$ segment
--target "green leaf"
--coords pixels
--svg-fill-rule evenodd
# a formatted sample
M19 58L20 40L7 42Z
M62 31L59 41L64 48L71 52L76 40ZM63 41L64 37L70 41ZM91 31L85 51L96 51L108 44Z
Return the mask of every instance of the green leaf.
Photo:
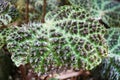
M59 7L60 5L60 3L63 3L59 0L46 0L47 6L46 4L46 8L47 12L55 9ZM36 10L41 13L42 12L43 2L45 0L37 0L33 2L35 2L35 4L34 5Z
M8 15L12 18L12 22L18 19L19 17L20 19L20 15L19 12L14 5L10 5L8 11Z
M74 56L74 59L71 63L70 61L71 66L74 66L78 68L83 68L89 70L93 69L96 66L101 62L101 58L107 54L107 51L104 36L103 38L106 29L105 29L103 25L99 23L100 22L93 19L91 19L91 15L90 14L88 10L87 12L84 8L78 7L68 6L64 6L59 9L54 11L47 14L46 18L46 22L49 26L52 22L52 25L55 25L50 27L50 28L53 27L56 32L60 32L65 35L62 36L65 38L66 38L67 46L68 47L72 50L71 53L68 54ZM95 60L93 61L92 61L93 59ZM67 61L66 65L68 63ZM67 56L69 57L71 56ZM97 58L95 59L93 58ZM73 63L75 64L72 64Z
M106 23L108 26L113 27L120 27L120 3L118 1L108 0L92 0L92 4L93 6L91 8L91 13L93 13L93 17L94 16L99 19L102 19L104 23Z
M108 77L112 79L108 79L111 80L119 80L120 78L120 28L111 28L109 31L107 41L108 39L109 51L109 55L110 59L107 63L106 61L106 65L110 66L108 68L104 67L107 69L106 72L108 73ZM108 71L109 68L111 70Z
M91 5L91 0L69 0L70 3L75 6L80 6L88 9L92 7L90 7Z
M11 26L7 28L0 29L0 50L6 43L7 45L6 39L9 35L10 34L16 30L16 28L15 27L11 27Z
M0 0L0 13L1 13L5 12L8 7L9 3L8 1Z
M102 58L106 56L107 52L107 46L105 40L104 35L106 31L105 27L98 21L91 19L89 11L87 11L84 9L79 7L65 6L58 9L56 10L48 13L45 19L47 23L42 24L38 23L32 23L25 25L24 25L17 30L10 34L7 38L7 46L8 50L12 53L12 59L15 63L18 66L22 64L31 63L31 65L36 72L39 72L43 74L47 73L51 73L54 70L59 73L60 71L72 68L78 69L82 68L83 69L90 70L92 69L101 63Z
M16 9L14 5L10 4L10 2L9 1L1 0L0 1L0 27L6 26L14 21L19 17L19 13L17 9Z
M11 16L10 16L7 14L2 14L4 15L0 15L0 27L8 25L12 20Z
M4 43L3 37L0 33L0 49L3 47Z
M120 2L113 0L68 0L72 3L71 4L78 6L81 6L89 10L93 16L92 17L92 18L96 19L100 20L98 19L102 19L102 21L110 27L120 27Z
M61 21L74 20L72 21L76 20L83 21L83 22L87 20L87 19L91 19L90 12L85 10L84 8L72 6L63 6L63 7L56 9L55 10L48 13L47 12L45 19L47 24L47 22L51 23L48 21L54 21L54 23Z
M105 36L107 40L108 44L109 54L108 53L108 58L107 58L101 62L103 63L101 64L94 70L93 71L94 73L92 74L96 73L94 74L99 74L99 77L103 78L101 79L110 80L120 80L120 28L112 28L108 30L108 34Z
M114 54L117 55L118 54L119 56L120 52L120 28L112 28L107 31L109 31L107 35L105 36L107 39L107 40L109 47L108 46L109 50L110 56L111 57L115 57ZM112 56L112 55L113 55L114 56Z

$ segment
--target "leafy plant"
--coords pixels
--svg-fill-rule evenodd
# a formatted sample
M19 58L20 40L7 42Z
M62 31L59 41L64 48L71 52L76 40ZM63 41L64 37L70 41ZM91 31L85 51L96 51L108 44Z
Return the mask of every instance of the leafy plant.
M107 51L105 41L103 36L104 36L105 29L103 25L93 19L92 21L89 15L90 15L87 11L79 7L71 7L67 6L62 8L55 11L59 13L56 17L56 15L51 18L50 16L52 16L54 12L50 12L46 17L46 23L44 24L40 24L34 23L22 26L23 27L18 27L13 31L15 32L9 33L9 34L6 41L7 41L7 46L8 50L12 53L12 59L15 63L16 65L20 66L21 64L30 63L32 63L31 64L35 70L35 71L39 72L42 70L50 68L51 66L55 66L52 68L56 68L59 66L64 66L72 68L81 68L85 69L90 70L99 64L100 64L101 60L101 58L107 54ZM84 15L80 15L81 19L82 20L77 19L78 14L82 14L80 13L85 13ZM70 15L67 17L65 17L66 14L63 13L66 11L70 11L67 15ZM58 23L56 20L56 19L60 21ZM71 61L70 62L67 60L71 59ZM95 59L93 63L93 60L95 58L97 59ZM25 26L29 26L28 28ZM75 11L76 13L76 14L74 13ZM60 16L63 15L65 15L64 16ZM52 24L50 23L53 22ZM72 22L73 24L70 23ZM49 25L50 27L47 26ZM64 17L64 21L63 19Z
M27 6L26 17L27 15L27 20L28 20L32 21L27 24L22 24L16 26L12 24L10 24L26 13L23 13L23 12L25 8L19 8L20 4L16 7L10 3L14 4L19 2L21 0L13 2L12 2L0 0L0 3L5 3L1 5L0 6L1 7L0 14L0 27L2 27L0 30L0 49L2 49L4 45L11 54L11 58L15 65L19 67L20 66L29 63L34 70L35 72L43 74L58 73L64 70L70 69L79 70L79 69L96 71L96 70L101 73L99 73L101 78L104 79L106 78L110 80L119 80L120 64L119 66L120 59L119 61L120 47L120 28L119 30L120 24L120 3L116 1L110 0L70 0L68 1L72 4L71 5L59 7L60 5L57 0L53 1L54 0L47 0L47 11L52 10L54 10L49 12L48 12L45 17L45 23L41 23L37 21L42 18L40 17L44 15L39 15L43 6L45 8L46 3L44 5L43 1L35 0L37 1L31 0L30 1L30 6L35 7L34 11L29 13L29 7ZM37 14L37 18L34 19L33 16L34 18ZM53 5L49 8L48 5ZM46 11L42 10L44 14ZM27 1L25 4L28 5ZM57 6L54 4L56 2ZM106 27L106 26L106 25L110 27ZM25 2L24 0L21 1ZM98 69L101 68L101 70ZM119 28L114 28L117 27Z
M105 44L105 40L103 36L104 36L105 30L104 26L98 22L94 20L89 20L89 13L82 15L81 20L75 18L75 16L77 17L78 15L76 14L80 14L87 11L84 10L79 7L71 7L67 6L65 7L61 7L63 8L55 11L59 13L57 16L52 14L55 12L50 12L46 17L46 23L44 24L40 24L34 23L22 26L17 32L13 32L7 39L8 44L7 46L11 53L13 53L12 58L15 63L19 66L19 65L24 64L29 62L37 72L41 72L40 71L45 69L46 71L44 72L50 72L47 70L57 69L59 65L59 67L66 66L66 68L81 68L89 70L93 69L96 66L101 63L101 58L107 54L107 45ZM68 13L64 11L70 11L69 14L67 14ZM68 15L70 15L65 18L65 16L66 14ZM85 18L86 14L88 16ZM74 12L75 9L76 15ZM60 16L63 15L64 15L64 16ZM74 20L73 22L71 21ZM51 17L52 15L52 19ZM71 16L71 20L70 18ZM64 17L64 21L63 19ZM57 22L56 20L57 18ZM28 29L27 27L28 25ZM95 57L95 61L94 59Z

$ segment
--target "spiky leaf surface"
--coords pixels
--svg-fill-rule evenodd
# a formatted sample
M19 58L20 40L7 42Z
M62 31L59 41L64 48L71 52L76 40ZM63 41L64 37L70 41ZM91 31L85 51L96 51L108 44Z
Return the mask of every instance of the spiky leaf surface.
M20 18L19 13L19 12L14 5L10 5L7 13L12 19L12 22L15 21L19 16Z
M77 21L77 20L82 22L86 22L87 20L91 20L92 21L90 14L90 12L86 10L85 9L78 6L79 7L73 6L63 6L63 7L56 9L55 10L48 13L47 14L45 18L46 22L53 21L54 23L59 22L64 20L65 21L70 20Z
M14 21L19 17L19 13L17 9L16 9L14 5L10 4L10 2L5 0L0 0L0 10L1 8L0 13L0 27L6 26L13 21Z
M0 33L0 49L3 47L4 43L3 37Z
M0 27L8 25L12 20L11 16L10 16L7 14L4 14L0 15Z
M109 51L109 55L107 59L103 60L101 65L97 67L96 72L94 71L92 71L96 73L94 74L101 74L99 75L102 79L107 80L120 80L120 29L118 28L111 28L110 30L109 28L108 35L107 33L106 37L108 44Z
M59 7L60 5L60 3L63 3L59 0L46 0L47 6L46 4L46 8L47 12L55 9ZM42 8L44 3L44 0L36 0L35 2L34 0L34 5L36 10L41 13L42 12Z
M106 60L106 64L107 66L103 67L106 69L104 71L108 74L104 75L104 77L108 77L109 79L110 80L119 80L120 78L120 28L111 28L109 31L107 39L108 40L109 50L109 55L110 59L108 60ZM109 68L109 72L108 70ZM108 66L110 67L107 67Z
M101 18L104 22L105 23L111 27L120 27L120 2L112 0L92 0L92 5L91 10L93 14L94 12L93 16L94 15L96 16L94 17Z
M69 0L70 3L75 6L79 6L89 9L91 5L90 6L91 2L90 0Z
M7 11L8 7L9 9L9 2L8 1L0 0L0 27L4 25L6 25L11 22L12 19L11 18L7 13L6 15Z
M65 6L67 7L62 7L58 10L48 13L46 17L46 23L53 23L55 30L60 29L57 31L60 31L64 33L65 34L64 37L66 37L70 48L71 48L73 52L70 54L74 55L75 59L75 63L73 60L74 63L79 65L79 67L85 67L85 69L89 69L88 70L93 68L101 62L101 56L106 54L107 53L105 41L103 36L104 34L105 33L104 31L106 30L103 25L100 24L99 21L94 20L94 18L92 21L90 14L84 9L80 7ZM95 58L96 56L95 64L93 61L93 65L91 62L92 58ZM101 34L102 32L103 34ZM98 41L98 45L97 43Z
M34 24L23 25L22 27L16 28L19 30L16 30L10 34L7 38L7 42L8 42L7 46L8 50L12 53L12 59L18 67L19 66L22 64L25 64L29 62L31 62L31 58L30 57L34 54L38 54L39 54L39 50L40 49L42 48L43 50L43 47L40 48L40 47L39 45L44 43L41 43L45 41L44 40L42 41L38 41L41 40L41 36L45 37L46 35L45 36L43 32L42 34L42 28L41 24L33 23ZM39 56L39 58L41 57L45 57L43 56ZM36 56L32 57L35 58L36 58ZM37 50L38 52L38 53L36 53ZM35 50L35 53L34 52Z
M0 13L4 12L7 8L9 4L9 2L8 1L0 0Z
M39 24L35 23L29 24L19 28L18 30L10 34L7 38L8 45L7 46L8 49L12 54L13 52L12 59L18 67L19 65L24 64L29 62L35 70L35 71L40 72L47 72L49 73L53 71L62 71L63 68L67 69L70 68L81 68L89 70L93 69L96 66L101 63L102 57L107 55L107 46L105 42L104 35L104 34L106 30L102 24L95 20L90 18L90 13L85 10L79 7L75 7L67 6L59 9L55 11L49 13L46 17L46 23L44 24Z
M110 57L114 57L114 54L116 55L117 54L119 55L120 54L120 28L112 28L108 30L110 32L105 36L107 38L107 41L109 46L109 53L110 53ZM113 56L112 55L113 54ZM115 56L116 57L116 56Z
M93 18L98 19L102 19L102 21L106 24L111 27L117 27L115 26L120 27L120 2L113 0L69 0L72 4L77 6L81 6L89 10L89 12L90 10L92 15L93 13Z
M0 50L6 43L7 45L6 39L9 35L11 33L15 31L16 31L17 28L13 27L8 27L10 28L6 28L0 29Z

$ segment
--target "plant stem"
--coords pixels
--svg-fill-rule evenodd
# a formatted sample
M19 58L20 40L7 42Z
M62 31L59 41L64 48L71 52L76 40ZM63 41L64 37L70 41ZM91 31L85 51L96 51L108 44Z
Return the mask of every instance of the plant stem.
M21 65L19 68L21 72L22 76L22 79L24 80L28 80L26 76L26 70L24 65Z
M26 19L26 23L30 22L29 21L29 0L27 0L26 5L26 17L25 15Z
M41 22L44 23L45 23L45 20L44 19L46 14L46 10L47 4L46 0L43 1L43 2L42 15Z

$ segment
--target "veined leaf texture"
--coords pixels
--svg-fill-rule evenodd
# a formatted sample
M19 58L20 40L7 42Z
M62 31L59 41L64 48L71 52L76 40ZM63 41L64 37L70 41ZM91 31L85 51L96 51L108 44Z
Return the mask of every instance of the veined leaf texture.
M54 10L50 12L48 12L45 18L46 23L40 23L32 22L28 24L25 24L21 26L12 26L8 28L0 30L0 48L2 48L5 44L7 45L7 49L12 53L12 57L11 57L14 63L18 66L22 64L30 63L36 72L39 72L43 74L46 72L47 73L52 73L52 71L60 72L60 71L72 68L77 69L77 70L81 68L85 70L91 70L95 68L96 66L100 65L101 70L102 70L100 74L103 78L107 78L110 80L120 80L119 76L120 69L119 71L120 64L119 66L120 42L120 28L119 30L120 24L120 4L118 1L108 0L69 0L71 3L71 5L65 6L58 8L58 4L56 9L54 5L50 7L49 11L54 8ZM0 18L0 25L7 25L12 22L12 20L16 19L18 14L17 11L14 6L12 6L8 3L6 4L7 1L0 5L1 8L0 13L1 11ZM41 9L40 5L36 3L35 4L35 8L36 6L37 10ZM109 26L110 27L109 29L104 25L105 24ZM4 0L0 0L0 4L2 1ZM103 58L107 58L104 61ZM103 24L100 21L102 20ZM49 4L50 5L54 3Z
M15 30L7 39L8 44L7 46L11 53L13 53L12 58L15 63L19 66L20 64L24 64L28 62L30 62L33 67L35 71L39 72L43 70L43 72L50 72L55 69L58 69L59 72L64 67L65 69L72 68L78 69L81 68L88 70L92 69L101 63L103 56L104 58L107 54L107 45L105 40L104 35L106 31L105 27L98 21L91 19L89 12L82 8L78 7L64 6L66 7L61 7L61 9L57 9L56 11L51 12L46 15L46 23L42 24L33 23L26 25L24 25L15 32Z

